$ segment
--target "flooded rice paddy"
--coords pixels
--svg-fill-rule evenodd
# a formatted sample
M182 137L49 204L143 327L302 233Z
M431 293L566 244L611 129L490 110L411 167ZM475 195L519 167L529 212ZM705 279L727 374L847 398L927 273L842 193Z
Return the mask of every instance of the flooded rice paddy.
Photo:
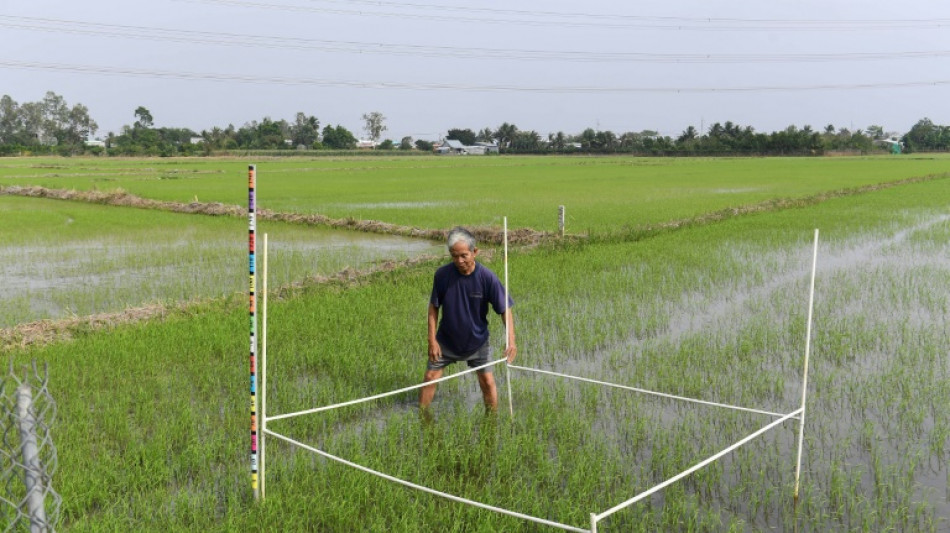
M197 225L173 231L145 231L116 237L104 235L65 240L61 239L25 244L0 244L0 281L6 289L0 303L0 328L31 321L118 311L129 307L161 302L193 301L225 296L246 290L248 265L246 221L234 220L230 228L219 231ZM317 276L329 276L345 269L359 270L381 261L397 261L419 256L441 254L443 245L423 240L280 224L269 236L269 285L277 287Z
M796 423L789 423L711 470L721 480L704 488L725 525L737 520L753 530L790 530L798 513L805 530L853 529L946 530L950 527L950 425L945 417L950 404L950 284L950 215L899 213L893 226L884 231L843 238L833 234L821 236L818 260L801 509L790 509ZM595 352L569 348L572 330L548 330L541 334L544 367L567 373L711 401L786 413L800 405L811 254L811 244L804 235L798 247L766 251L738 240L708 260L730 274L709 280L668 278L670 285L684 284L684 291L654 301L618 298L608 301L573 302L564 310L576 317L596 317L579 323L577 329L592 329L626 315L632 333L602 344ZM549 377L528 379L562 391L582 404L585 397L600 406L594 429L617 449L630 448L630 436L642 430L659 439L622 458L632 465L652 465L662 472L676 472L766 424L769 418L617 391L591 390L591 385L555 383ZM685 450L677 468L658 467L655 454L666 446ZM761 481L750 485L743 472L761 472ZM655 469L645 468L644 478L662 482ZM739 499L729 490L742 486L748 491ZM631 485L645 487L641 476ZM701 486L710 474L699 475Z
M876 232L820 235L800 502L792 501L798 422L790 421L716 463L604 522L603 531L637 531L691 520L685 530L790 531L869 530L944 531L950 528L950 426L945 415L950 405L950 300L945 289L950 281L950 216L942 213L900 213L892 226ZM519 364L628 386L778 413L790 413L800 405L812 244L810 234L791 246L767 247L737 239L707 256L711 268L668 275L669 289L647 299L643 292L599 289L596 284L634 287L657 274L649 264L602 271L580 283L588 297L565 298L555 313L549 300L533 303L527 295L519 320L522 342ZM433 431L447 448L484 444L485 428L463 427L482 400L473 379L443 384L437 396L438 415L433 428L414 427L409 396L388 407L368 407L344 417L330 434L315 430L314 440L333 453L364 459L383 471L463 496L480 493L494 504L511 504L515 511L544 513L546 507L523 501L485 496L510 486L526 486L579 527L589 512L600 512L676 474L773 421L766 415L695 404L511 369L515 416L509 430L491 438L490 458L502 462L513 456L527 462L504 472L467 470L465 458L456 459L472 484L455 485L451 474L433 472L412 440L419 431ZM583 347L580 337L599 334L604 339L594 351ZM532 305L549 307L549 313L531 313ZM567 317L552 327L551 314ZM532 286L532 294L551 287Z
M950 220L944 210L915 208L920 198L901 197L898 210L882 198L883 223L840 201L844 222L821 232L800 502L792 504L797 423L790 422L601 524L601 531L945 531L950 530L950 375L948 330L950 266ZM271 440L268 446L270 507L251 504L245 463L230 459L246 453L246 427L246 312L154 323L47 349L64 399L63 459L70 525L78 530L147 524L144 529L213 528L228 519L236 531L295 520L312 529L338 530L356 523L362 529L536 531L541 528L409 491ZM800 405L812 234L782 225L822 216L820 206L785 216L779 213L693 227L637 241L542 247L514 255L511 272L522 365L694 398L783 413ZM441 385L433 423L424 425L415 414L415 393L316 416L275 422L273 428L350 460L428 487L583 528L590 516L653 486L764 426L773 418L511 369L514 414L494 418L482 417L480 394L473 378ZM246 220L193 224L149 214L141 225L96 214L95 223L111 226L71 234L83 215L71 204L73 223L0 246L1 278L19 301L4 301L9 317L88 313L136 302L244 293L246 280ZM287 412L400 388L418 382L424 367L424 306L431 273L411 268L377 282L278 300L272 308L270 412ZM269 225L271 286L419 253L445 256L441 244L332 232L324 243L312 228ZM191 402L165 394L183 380ZM167 377L170 362L188 371ZM165 353L170 338L181 353ZM109 416L87 417L93 407Z

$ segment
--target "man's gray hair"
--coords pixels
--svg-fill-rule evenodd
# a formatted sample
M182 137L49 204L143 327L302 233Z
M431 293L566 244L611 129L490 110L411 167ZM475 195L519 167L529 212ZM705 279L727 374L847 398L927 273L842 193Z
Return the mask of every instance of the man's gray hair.
M449 231L447 241L447 246L450 250L457 243L461 241L466 243L468 246L470 251L474 251L476 247L476 239L470 232L461 226L457 226Z

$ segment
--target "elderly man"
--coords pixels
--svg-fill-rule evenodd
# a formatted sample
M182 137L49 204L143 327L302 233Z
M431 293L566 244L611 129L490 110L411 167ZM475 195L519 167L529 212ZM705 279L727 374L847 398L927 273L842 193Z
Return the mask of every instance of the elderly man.
M514 360L517 352L511 307L512 301L505 302L505 288L493 272L476 261L478 250L474 236L464 228L456 227L449 232L447 242L452 262L441 267L435 272L428 310L428 363L423 382L441 379L444 367L463 360L471 369L491 362L492 350L489 341L488 314L489 306L506 321L508 339L506 356L509 363ZM497 390L490 367L476 371L487 412L497 410ZM420 394L420 408L425 411L433 399L437 387L433 384L422 388ZM439 322L440 309L443 314Z

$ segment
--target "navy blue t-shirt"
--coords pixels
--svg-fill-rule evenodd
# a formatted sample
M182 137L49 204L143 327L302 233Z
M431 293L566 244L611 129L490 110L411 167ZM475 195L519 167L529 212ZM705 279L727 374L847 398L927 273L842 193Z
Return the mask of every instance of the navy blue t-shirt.
M436 337L439 343L460 356L467 356L478 350L489 339L488 316L489 303L496 313L501 314L506 310L503 304L505 297L504 287L496 275L489 269L476 262L474 271L467 276L461 274L453 262L438 268L434 276L430 304L443 310ZM509 306L514 304L509 296Z

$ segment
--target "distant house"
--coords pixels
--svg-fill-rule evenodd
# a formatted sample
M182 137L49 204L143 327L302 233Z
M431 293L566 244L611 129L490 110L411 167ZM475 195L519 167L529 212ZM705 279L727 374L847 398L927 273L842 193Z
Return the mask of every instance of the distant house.
M105 141L101 140L86 140L84 144L85 144L86 147L101 147L105 149L106 145Z
M466 154L466 147L461 141L449 139L443 143L443 147L447 148L449 150L453 153L458 154Z
M357 149L375 149L377 145L374 141L370 140L364 140L360 139L362 140L358 140L357 145L356 144Z
M474 146L482 149L481 153L486 154L499 153L499 149L498 145L494 143L484 142L476 142Z
M482 155L486 154L484 146L465 146L465 153L471 155Z
M199 144L205 142L205 138L198 136L194 137L190 137L190 144Z
M449 139L444 141L440 144L433 146L433 150L438 154L471 155L482 155L492 153L498 153L498 149L497 145L490 143L483 143L479 142L472 146L468 145L464 145L461 141Z

